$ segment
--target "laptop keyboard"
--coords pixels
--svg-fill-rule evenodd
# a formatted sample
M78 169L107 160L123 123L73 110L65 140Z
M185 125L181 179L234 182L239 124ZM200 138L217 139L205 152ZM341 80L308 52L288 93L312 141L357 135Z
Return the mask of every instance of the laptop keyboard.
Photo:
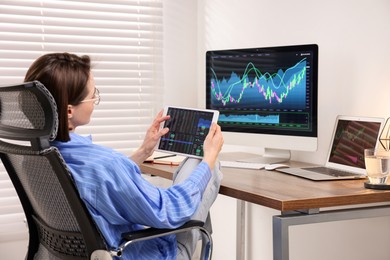
M325 167L311 167L307 169L309 169L312 171L319 173L328 175L337 177L348 176L359 176L361 175L345 171L333 169Z

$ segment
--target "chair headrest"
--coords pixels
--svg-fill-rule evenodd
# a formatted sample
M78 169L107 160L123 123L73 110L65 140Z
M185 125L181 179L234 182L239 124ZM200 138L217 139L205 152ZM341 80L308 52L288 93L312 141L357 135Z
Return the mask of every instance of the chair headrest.
M53 97L43 84L38 81L34 81L16 85L0 87L0 138L16 140L20 140L43 143L47 146L49 141L55 140L58 128L58 116L56 103Z

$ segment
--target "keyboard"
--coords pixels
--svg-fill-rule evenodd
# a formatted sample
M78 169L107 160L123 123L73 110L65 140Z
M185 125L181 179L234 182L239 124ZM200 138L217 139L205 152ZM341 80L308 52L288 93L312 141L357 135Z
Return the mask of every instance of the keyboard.
M329 168L319 166L321 167L310 167L309 170L312 171L322 174L338 177L351 176L361 176L361 175L353 173L346 171L334 169Z
M240 168L247 169L262 169L264 168L266 164L260 163L247 162L231 161L220 161L222 167Z

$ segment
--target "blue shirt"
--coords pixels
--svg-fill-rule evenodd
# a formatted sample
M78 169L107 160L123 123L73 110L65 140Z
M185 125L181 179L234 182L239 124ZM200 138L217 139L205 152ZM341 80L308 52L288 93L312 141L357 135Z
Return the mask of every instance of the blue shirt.
M123 242L121 238L122 233L140 229L144 226L150 226L158 228L175 228L187 222L196 211L211 175L209 166L203 162L198 165L193 172L185 181L167 188L158 188L151 184L142 177L139 167L126 156L109 148L97 145L92 143L91 137L84 137L70 132L71 142L52 142L52 145L58 148L71 172L81 197L99 228L109 246L115 248ZM122 259L176 259L177 245L175 235L151 240L138 242L126 249Z

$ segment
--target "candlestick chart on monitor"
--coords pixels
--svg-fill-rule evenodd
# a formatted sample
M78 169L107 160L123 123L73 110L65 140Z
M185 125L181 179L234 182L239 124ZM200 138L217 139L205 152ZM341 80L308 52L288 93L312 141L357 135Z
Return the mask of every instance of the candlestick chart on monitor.
M262 128L266 129L269 123L273 128L277 126L281 129L292 129L300 131L310 127L311 93L308 83L310 79L310 59L294 52L289 54L284 53L282 58L272 54L257 54L221 55L213 57L208 73L209 95L211 108L220 110L219 123L223 126L245 124L257 124Z
M306 95L306 59L304 58L292 67L285 70L280 69L276 72L272 73L268 72L263 72L251 62L247 64L242 75L238 75L234 70L227 79L224 77L220 80L213 69L211 69L214 76L210 81L213 98L213 105L231 106L247 108L253 107L254 108L258 107L260 103L271 108L278 109L295 107L298 109L305 107Z

